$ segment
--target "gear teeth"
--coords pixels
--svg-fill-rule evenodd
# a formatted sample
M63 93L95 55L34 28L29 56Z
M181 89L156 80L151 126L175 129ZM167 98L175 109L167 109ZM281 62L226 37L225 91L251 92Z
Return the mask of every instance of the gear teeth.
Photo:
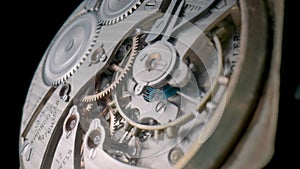
M116 127L117 117L116 119L115 113L118 111L114 110L112 111L110 111L110 134L113 135L114 135Z
M121 13L117 16L116 17L107 19L102 17L102 19L100 16L101 23L104 25L112 25L117 23L121 21L127 17L131 14L141 5L143 0L137 0L137 2L131 6L128 10L122 13ZM102 3L102 5L105 4L107 3Z
M97 41L97 38L100 32L101 26L99 15L95 12L89 11L85 11L87 12L82 12L73 17L62 29L63 30L65 29L73 23L80 17L89 13L93 13L95 15L96 19L96 25L95 32L93 32L94 35L90 38L94 39L92 41L88 46L84 55L79 59L78 63L72 66L69 71L57 79L53 79L46 77L44 77L45 82L47 85L54 86L54 87L59 85L63 83L69 79L80 67L83 64L90 54L95 45Z
M127 12L129 13L122 14L126 17L124 18L128 17L130 11Z
M110 108L109 115L110 113L110 124L109 129L110 127L110 132L111 136L113 136L115 132L117 126L116 125L117 119L116 115L118 112L118 110L116 108L115 101L111 101L107 103Z
M137 53L138 46L139 40L138 35L135 35L132 39L132 49L130 53L129 58L123 69L125 71L122 71L110 85L105 89L94 95L89 95L85 96L82 100L84 102L91 102L96 101L108 95L122 80L130 69L135 58Z

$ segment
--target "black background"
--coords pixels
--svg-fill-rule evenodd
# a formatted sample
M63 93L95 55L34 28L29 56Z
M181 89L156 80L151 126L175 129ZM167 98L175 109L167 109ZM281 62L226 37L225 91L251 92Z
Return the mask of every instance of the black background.
M50 42L66 19L81 2L80 0L53 0L49 1L30 1L12 2L13 4L6 5L9 12L2 13L3 19L3 26L5 30L2 36L7 38L3 49L5 61L3 66L13 67L10 69L6 69L2 70L5 78L2 81L4 93L8 92L5 96L5 109L4 113L9 116L10 121L8 121L13 130L4 129L5 136L9 136L8 142L13 144L13 155L9 157L10 161L13 160L11 168L19 168L18 157L18 151L19 131L21 120L22 110L26 95L35 70ZM299 131L295 132L297 125L296 118L300 111L300 101L295 99L294 95L297 85L300 85L300 69L295 59L300 56L296 52L297 48L293 46L290 40L291 37L298 40L294 35L298 34L292 29L293 21L291 6L291 1L286 0L285 11L285 17L282 62L281 75L281 89L278 123L275 145L275 153L273 158L270 163L266 168L284 168L295 168L297 162L295 157L298 156L299 151L295 151L297 146L295 137L298 137ZM296 155L291 154L294 150Z

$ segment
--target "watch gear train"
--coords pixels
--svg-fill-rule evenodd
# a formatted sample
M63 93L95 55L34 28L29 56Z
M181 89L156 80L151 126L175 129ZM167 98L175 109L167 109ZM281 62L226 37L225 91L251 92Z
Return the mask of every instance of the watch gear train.
M268 65L272 66L266 50L270 41L267 37L271 34L267 19L266 2L259 0L97 0L85 0L77 7L58 32L46 51L33 78L24 104L20 138L20 168L25 169L39 168L44 169L147 169L176 169L180 168L197 169L232 167L237 166L235 162L227 161L232 153L242 149L235 150L250 123L259 99ZM269 157L268 151L260 155ZM266 161L257 163L263 165ZM245 160L248 156L242 156Z

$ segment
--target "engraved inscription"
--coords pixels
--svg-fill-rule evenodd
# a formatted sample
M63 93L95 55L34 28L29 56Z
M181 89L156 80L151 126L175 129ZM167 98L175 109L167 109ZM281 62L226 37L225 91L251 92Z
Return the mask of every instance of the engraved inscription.
M226 75L231 75L234 71L235 67L237 64L238 59L240 54L240 34L235 34L237 35L234 35L231 42L232 42L230 49L231 48L232 48L232 52L229 55L226 61Z
M39 115L32 129L33 130L32 133L33 133L30 144L34 144L37 141L43 141L49 137L50 137L52 131L55 126L57 117L57 112L55 107L51 106L48 107L44 109Z
M240 54L240 35L237 35L233 36L233 56L231 60L231 65L230 70L231 74L233 73L234 69L235 65L236 66L239 54Z
M69 149L66 153L66 154L61 153L61 152L58 154L56 160L55 158L55 162L57 163L57 169L61 169L64 168L68 161L71 157L72 155L72 151L73 153L72 149Z

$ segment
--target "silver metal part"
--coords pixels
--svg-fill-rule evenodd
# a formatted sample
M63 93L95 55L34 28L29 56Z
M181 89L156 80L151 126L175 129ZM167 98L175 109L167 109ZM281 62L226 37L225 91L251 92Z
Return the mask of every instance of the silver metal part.
M146 42L150 43L148 42L155 40L158 36L163 35L165 35L167 30L172 29L175 23L174 20L175 17L176 20L183 6L184 1L174 0L172 1L171 1L167 9L162 18L158 19L154 24L151 30L150 29L151 34L148 35L146 39ZM178 2L180 2L180 3L178 6ZM174 17L173 16L174 14ZM170 24L171 23L173 24Z
M175 67L174 67L177 59L176 52L174 48L170 43L164 42L158 42L156 43L146 47L145 49L140 52L133 66L133 76L136 81L141 84L146 84L151 86L154 85L158 85L162 83L165 81L167 76L173 71Z
M94 10L98 10L100 4L100 0L85 0L84 8L87 10L92 10L93 11Z
M63 82L67 80L81 65L89 55L91 50L95 44L95 41L98 35L100 27L99 19L97 14L93 12L87 12L89 13L80 14L67 24L58 34L55 38L47 52L47 58L44 65L43 70L43 74L45 83L49 85L58 85Z
M134 59L137 53L137 51L138 39L136 35L132 40L132 44L131 49L128 53L128 60L124 60L125 63L122 63L125 65L119 65L113 64L111 65L111 69L116 72L115 75L116 76L113 82L107 86L101 91L94 95L90 95L86 96L81 100L85 102L90 102L101 99L102 98L110 93L110 91L114 89L120 82L125 76L131 67ZM100 59L101 61L101 58ZM106 58L105 59L106 61Z
M223 137L231 136L234 132L219 136L209 151L204 145L221 130L225 133L235 127L225 128L235 122L235 117L241 115L234 110L243 108L248 105L241 104L228 113L227 106L233 107L228 91L240 90L245 88L234 88L239 81L238 77L244 65L240 65L244 59L241 55L242 45L242 25L241 10L237 0L85 0L74 11L50 44L34 76L24 105L20 139L20 169L38 168L43 169L129 169L162 169L192 168L189 164L194 166L196 153L216 153L215 159L226 156L225 151L217 152L214 148L237 141L238 135L232 136L233 140L223 141ZM201 165L211 164L209 160L202 160L202 158L211 158L203 155L200 159ZM255 97L251 92L246 99ZM241 99L245 99L242 94L238 93ZM223 124L223 128L219 129L219 124ZM233 121L226 121L231 117ZM250 72L245 75L254 75Z
M99 11L98 10L101 19L101 23L102 23L105 25L110 25L119 22L124 19L129 15L135 10L136 10L139 5L141 5L142 0L121 0L123 1L117 0L102 0L101 5Z
M56 150L54 154L53 159L51 166L51 169L60 168L66 168L67 166L71 166L73 161L75 160L74 157L74 153L77 153L74 151L74 147L76 136L76 134L80 120L80 116L77 110L77 109L76 105L70 109L68 116L67 116L63 125L62 131L62 136L56 148Z

